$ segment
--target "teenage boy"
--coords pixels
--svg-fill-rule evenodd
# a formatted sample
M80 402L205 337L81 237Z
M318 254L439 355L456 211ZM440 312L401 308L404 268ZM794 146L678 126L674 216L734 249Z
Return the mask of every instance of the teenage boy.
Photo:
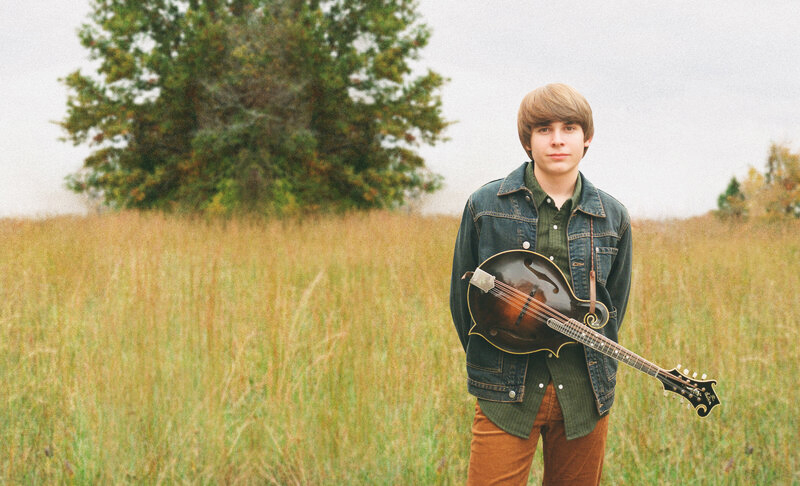
M477 397L467 484L526 484L539 436L543 437L543 484L598 485L602 469L610 409L614 400L617 362L577 343L565 345L557 357L547 352L520 355L503 352L478 335L468 335L472 323L467 302L468 282L461 277L498 252L514 249L532 250L547 257L561 269L579 299L601 301L610 311L609 323L597 331L615 341L625 313L630 288L632 249L630 219L624 205L596 187L579 172L578 166L591 142L594 129L591 109L584 97L568 85L552 84L536 89L524 97L518 113L518 132L522 145L530 159L505 178L488 183L472 194L466 205L455 245L450 300L452 317L466 355L468 391Z

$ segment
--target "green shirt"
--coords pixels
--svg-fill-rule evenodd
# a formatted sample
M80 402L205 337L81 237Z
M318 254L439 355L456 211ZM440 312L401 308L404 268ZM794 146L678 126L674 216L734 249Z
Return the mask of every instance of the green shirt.
M540 352L529 355L528 367L525 380L524 397L522 403L505 403L479 399L481 410L494 424L510 434L524 438L529 437L547 385L552 380L564 417L567 440L584 436L592 431L600 417L596 409L583 346L574 342L561 348L558 357L546 352ZM524 183L531 192L532 201L538 213L536 251L552 260L562 271L571 284L567 235L567 227L572 210L580 197L582 186L579 175L572 197L563 204L561 208L557 208L535 179L532 163L527 165Z

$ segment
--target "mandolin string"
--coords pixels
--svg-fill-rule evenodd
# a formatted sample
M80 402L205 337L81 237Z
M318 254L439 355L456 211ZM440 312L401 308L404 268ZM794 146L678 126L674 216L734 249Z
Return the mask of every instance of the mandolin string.
M491 289L497 297L518 309L523 310L529 317L541 318L545 320L549 317L561 320L564 325L574 331L583 332L583 326L578 322L561 313L555 309L535 299L512 286L499 280L495 280L495 286ZM638 360L656 373L654 377L660 375L671 382L691 388L698 388L694 384L672 375L662 368L630 351L623 348L623 356L626 351L629 356ZM596 342L607 344L613 348L621 346L603 335L596 337L591 334L589 336ZM622 361L644 372L644 369L632 365L628 360ZM609 356L622 362L618 356Z
M551 307L546 305L503 282L495 280L494 295L513 306L517 309L521 310L525 309L526 315L537 318L547 319L548 318L558 318L568 322L569 318ZM499 289L501 286L510 289L511 292ZM528 308L526 310L526 303Z
M536 317L550 317L568 320L568 316L561 313L555 309L540 302L529 295L522 292L514 287L499 280L495 280L495 287L507 293L512 298L517 299L517 300L523 309L526 303L535 306L544 311ZM511 303L507 299L506 302Z
M526 315L537 318L547 319L549 317L558 319L571 330L578 332L585 332L581 325L558 311L511 286L499 280L495 280L494 295L518 309L525 310ZM629 357L637 359L645 366L655 371L656 376L660 374L669 379L674 380L673 376L666 373L663 369L639 356L634 353L623 348L623 355L626 350ZM618 344L606 337L601 335L599 337L589 334L590 338L596 343L607 345L613 348L618 347ZM624 363L634 366L625 359ZM619 356L613 356L615 359L620 360ZM640 367L636 367L642 371L645 370Z
M521 310L524 308L526 303L530 306L525 310L525 314L531 317L545 319L549 317L554 317L554 313L564 317L566 319L562 323L574 332L584 332L583 326L552 308L534 299L528 302L529 296L506 284L501 283L513 290L513 293L505 292L497 288L497 280L496 287L492 289L494 295L511 305L515 308ZM616 360L621 361L644 372L646 367L656 373L652 376L662 375L672 381L676 381L675 377L666 373L661 368L630 351L623 348L623 357L627 354L627 358L605 353ZM607 346L613 349L621 346L606 337L601 335L597 336L589 333L588 338L594 342L595 346L600 345ZM628 361L629 358L638 359L643 366L637 366ZM687 383L681 383L690 387L691 385ZM551 312L544 312L540 309L543 309Z
M550 318L557 318L561 316L560 322L573 331L578 332L583 332L582 326L578 325L571 319L548 306L534 299L528 302L528 296L524 296L525 300L521 300L518 296L504 292L498 289L493 294L502 300L508 303L518 310L523 310L528 303L528 308L524 310L525 314L531 317L545 319ZM590 333L588 337L596 343L601 343L612 347L615 343L604 336L595 336Z
M551 307L537 300L513 287L496 279L495 286L489 291L495 296L517 309L524 310L525 314L531 317L546 319L548 317L560 316L567 321L562 323L574 331L583 332L583 326L578 322L567 317ZM694 389L699 388L696 384L686 381L682 377L673 375L653 363L622 347L623 356L627 351L628 356L639 360L643 365L655 371L654 377L658 379L659 375L673 384L673 386ZM598 334L599 338L590 333L589 335L595 342L606 343L612 348L621 347L616 343L605 336ZM644 372L643 368L634 365L628 361L616 356L606 354L614 359L625 363ZM509 291L501 290L500 286L511 290Z

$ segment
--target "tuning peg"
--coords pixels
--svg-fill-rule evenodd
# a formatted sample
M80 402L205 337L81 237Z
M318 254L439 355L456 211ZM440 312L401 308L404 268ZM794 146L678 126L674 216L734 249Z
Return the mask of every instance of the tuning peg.
M683 373L684 375L688 376L689 372L689 370L690 369L686 368Z
M679 364L676 366L676 370L680 371L681 367L681 364Z
M696 378L697 376L697 372L695 372L694 374L693 372L692 378Z
M702 373L701 379L705 380L707 377L708 376L704 373L703 375Z

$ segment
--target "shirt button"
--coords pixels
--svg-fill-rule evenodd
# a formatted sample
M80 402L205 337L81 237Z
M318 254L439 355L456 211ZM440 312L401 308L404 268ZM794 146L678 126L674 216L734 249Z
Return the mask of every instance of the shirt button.
M531 197L528 195L525 196L526 201L530 202L531 201Z
M553 229L557 230L558 229L558 225L553 225Z
M539 385L538 385L540 389L543 388L544 388L544 384L543 383L539 383Z
M524 241L522 245L523 249L529 249L531 246L530 242L526 241Z
M554 256L550 256L549 259L552 261L554 261Z
M563 389L563 384L559 384L558 387L558 389Z
M552 202L550 198L548 197L546 200L547 203L551 203Z
M508 392L509 398L514 399L516 395L516 392L513 390L512 390Z
M553 354L551 353L549 353L548 356L548 358L553 358Z

